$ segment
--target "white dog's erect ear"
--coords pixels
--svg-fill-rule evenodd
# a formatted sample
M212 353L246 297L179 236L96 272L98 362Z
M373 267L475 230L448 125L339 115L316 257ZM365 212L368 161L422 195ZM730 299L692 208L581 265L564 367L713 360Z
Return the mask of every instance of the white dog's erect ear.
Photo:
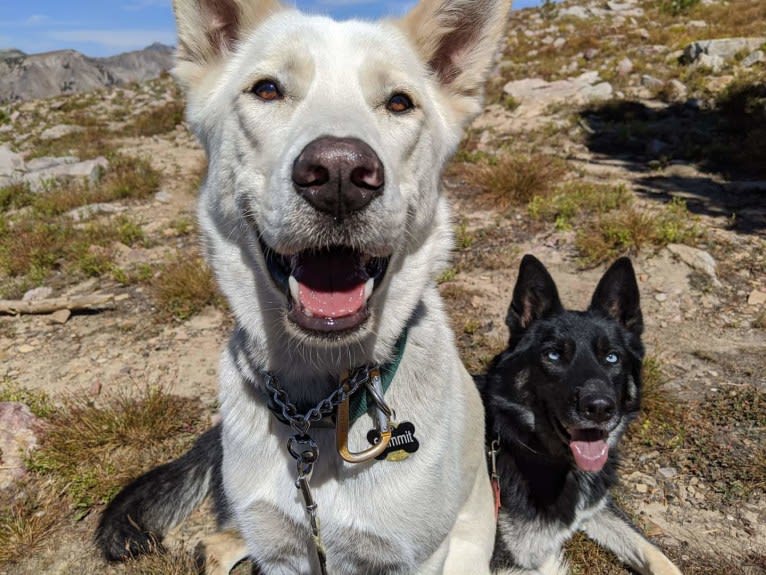
M506 29L511 4L511 0L422 0L419 4L399 22L400 27L409 35L424 59L437 75L443 85L456 95L480 99L483 92L483 86Z
M182 81L193 82L196 69L203 65L212 63L235 46L241 34L252 29L271 14L282 10L282 6L278 0L172 0L178 31L178 57L179 65L176 71Z

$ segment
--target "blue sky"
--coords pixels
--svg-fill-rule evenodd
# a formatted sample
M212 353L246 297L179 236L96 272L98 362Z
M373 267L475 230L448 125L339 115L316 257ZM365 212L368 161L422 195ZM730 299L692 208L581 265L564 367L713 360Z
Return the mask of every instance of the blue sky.
M175 44L175 35L170 0L0 0L0 49L13 47L31 53L68 48L73 48L92 56L103 56L144 47L154 42ZM360 17L365 18L402 14L414 1L407 0L296 0L299 9L328 14L338 18ZM513 7L519 8L540 3L536 0L516 0Z

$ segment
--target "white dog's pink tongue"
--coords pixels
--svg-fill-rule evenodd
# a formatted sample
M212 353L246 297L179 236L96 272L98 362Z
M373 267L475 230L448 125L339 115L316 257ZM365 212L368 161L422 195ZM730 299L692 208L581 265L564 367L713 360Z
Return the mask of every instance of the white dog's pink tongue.
M576 431L572 431L572 439L569 444L576 463L579 469L589 472L598 472L603 468L608 458L608 445L605 440L601 439L591 440L596 438L588 437L588 432Z
M339 291L325 292L316 290L299 282L300 303L305 311L309 312L312 316L332 319L351 315L362 309L365 303L365 284L358 285L347 291Z
M352 250L342 249L333 250L297 256L290 281L293 298L298 300L305 314L312 316L333 319L348 316L360 311L364 306L369 295L371 281L366 271L360 255Z

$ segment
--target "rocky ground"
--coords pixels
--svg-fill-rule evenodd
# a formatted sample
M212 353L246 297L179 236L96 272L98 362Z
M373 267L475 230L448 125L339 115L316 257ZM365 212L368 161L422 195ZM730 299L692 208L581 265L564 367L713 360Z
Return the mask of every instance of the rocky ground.
M637 522L690 574L766 573L766 444L766 378L766 95L764 54L766 9L759 0L699 3L674 1L547 5L514 13L506 48L491 82L486 109L472 127L445 177L445 189L455 207L456 248L453 266L439 280L467 366L479 371L507 339L503 321L521 255L532 252L549 267L568 306L584 307L607 262L622 253L633 256L641 284L648 351L645 412L628 435L618 499ZM0 111L0 299L25 299L32 308L55 298L107 296L106 310L0 317L0 573L194 573L189 551L211 524L203 512L172 537L174 554L121 567L102 565L89 541L101 505L129 477L183 450L214 415L217 359L232 321L199 260L194 219L195 190L204 172L204 157L181 121L178 91L168 77L141 85L50 100L16 103ZM626 573L608 556L579 538L568 549L574 574Z

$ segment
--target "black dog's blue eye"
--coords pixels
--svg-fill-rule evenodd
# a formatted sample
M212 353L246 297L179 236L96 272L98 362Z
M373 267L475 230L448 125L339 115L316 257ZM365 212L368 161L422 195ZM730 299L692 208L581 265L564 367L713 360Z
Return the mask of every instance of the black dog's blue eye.
M266 79L259 81L252 87L251 92L260 99L267 102L280 100L284 97L279 87L275 81Z
M609 353L605 358L605 361L610 364L614 364L618 363L619 359L618 355L616 353L612 352L613 353Z
M548 351L546 355L549 360L553 362L558 362L561 358L561 356L559 352L555 351Z

